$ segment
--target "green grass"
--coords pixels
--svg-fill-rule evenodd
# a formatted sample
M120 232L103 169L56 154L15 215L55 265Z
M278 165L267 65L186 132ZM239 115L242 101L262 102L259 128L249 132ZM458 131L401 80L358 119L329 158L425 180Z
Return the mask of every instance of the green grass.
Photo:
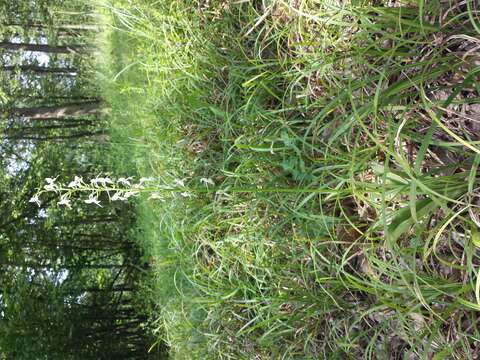
M404 6L389 6L387 1L231 1L114 0L102 6L111 24L103 55L107 62L104 77L106 101L110 104L115 153L112 158L118 173L153 176L169 186L183 180L191 198L173 192L162 201L143 198L139 203L140 240L155 274L145 294L158 305L152 310L152 329L167 342L173 359L393 359L398 358L473 359L480 342L477 313L480 309L479 254L478 165L480 161L478 62L479 22L476 2L405 1ZM216 184L207 189L201 179L211 179Z

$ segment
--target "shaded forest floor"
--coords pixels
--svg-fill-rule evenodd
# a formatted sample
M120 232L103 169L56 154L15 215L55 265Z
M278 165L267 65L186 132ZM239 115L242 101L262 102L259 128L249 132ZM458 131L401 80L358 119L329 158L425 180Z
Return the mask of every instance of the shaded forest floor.
M113 0L102 8L110 25L104 41L104 97L109 104L115 150L112 160L119 176L135 174L186 188L157 200L146 196L139 201L138 214L143 233L140 240L155 274L143 293L158 305L151 309L151 326L169 345L172 359L476 359L479 353L480 267L480 227L478 166L480 162L479 47L478 1L261 1Z

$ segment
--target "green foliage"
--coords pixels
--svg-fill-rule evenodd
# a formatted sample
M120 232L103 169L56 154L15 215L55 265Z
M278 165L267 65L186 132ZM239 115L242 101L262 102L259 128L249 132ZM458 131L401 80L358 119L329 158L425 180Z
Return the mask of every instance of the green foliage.
M152 311L159 336L166 339L176 359L252 359L379 358L428 357L466 359L476 354L478 338L476 292L479 256L472 245L479 224L476 206L478 135L473 119L478 113L477 24L472 1L464 4L412 1L396 7L385 1L267 1L259 2L114 0L103 5L111 25L107 46L106 97L112 108L111 114L119 173L132 173L197 184L200 178L212 179L225 193L198 195L191 199L177 197L165 203L142 202L138 213L145 231L141 239L157 275L149 296L159 304ZM232 189L250 188L255 191L228 194ZM264 189L290 189L281 193Z

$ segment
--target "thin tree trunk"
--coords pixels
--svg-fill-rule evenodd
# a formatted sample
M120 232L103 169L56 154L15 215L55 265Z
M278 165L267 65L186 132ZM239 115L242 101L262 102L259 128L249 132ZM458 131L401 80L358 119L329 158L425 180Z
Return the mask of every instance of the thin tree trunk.
M61 24L57 26L53 25L48 25L42 22L30 21L24 22L10 22L1 24L6 27L13 26L25 28L25 27L38 29L39 30L56 30L57 33L74 34L80 32L99 31L99 27L97 25L87 24Z
M57 46L42 44L18 43L13 43L4 41L0 43L0 49L15 51L27 51L48 53L65 54L76 53L83 54L92 52L93 49L85 46L79 45L55 45Z
M105 133L102 131L97 131L93 132L82 132L64 136L39 137L26 136L16 137L7 137L8 139L17 140L22 140L43 141L50 141L55 140L53 141L72 139L76 139L84 137L91 137L99 135L103 135Z
M67 124L43 126L38 126L24 127L6 130L6 133L12 135L6 137L11 138L20 138L24 135L33 134L37 134L45 131L57 129L71 129L75 128L92 126L94 123L89 123L77 122L74 119L71 124Z
M94 101L92 102L79 103L71 104L67 104L59 106L47 107L16 108L11 108L10 113L31 120L44 120L54 118L77 117L97 114L100 111L101 101Z

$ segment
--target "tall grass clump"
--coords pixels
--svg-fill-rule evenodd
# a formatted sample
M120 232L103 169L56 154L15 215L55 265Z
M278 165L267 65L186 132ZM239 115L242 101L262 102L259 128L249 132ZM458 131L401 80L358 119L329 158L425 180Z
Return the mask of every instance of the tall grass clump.
M111 59L105 94L111 108L112 132L118 144L117 167L122 174L135 172L190 186L206 180L216 191L173 196L164 202L140 201L138 219L144 231L141 237L157 276L147 293L158 304L153 325L168 343L174 359L248 359L397 358L474 359L478 350L479 270L478 166L480 161L479 116L479 21L476 1L259 1L139 1L113 0L102 5L111 22L109 47L104 50Z

